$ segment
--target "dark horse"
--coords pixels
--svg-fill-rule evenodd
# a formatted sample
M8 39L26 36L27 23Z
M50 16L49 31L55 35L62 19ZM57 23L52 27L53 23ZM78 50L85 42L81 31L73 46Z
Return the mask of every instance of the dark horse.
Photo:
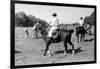
M51 55L49 49L50 44L54 43L58 43L62 41L64 44L65 49L64 54L68 53L67 52L67 43L69 43L72 47L72 54L74 54L74 45L71 41L71 36L74 31L73 29L67 30L63 29L59 29L57 30L58 34L57 37L52 40L51 38L47 36L48 32L48 26L44 26L41 24L39 25L37 25L39 30L41 31L42 36L46 43L46 46L44 54L45 57L48 52L49 56Z
M85 35L87 32L83 26L80 26L76 27L76 33L77 41L79 42L84 41L85 37Z

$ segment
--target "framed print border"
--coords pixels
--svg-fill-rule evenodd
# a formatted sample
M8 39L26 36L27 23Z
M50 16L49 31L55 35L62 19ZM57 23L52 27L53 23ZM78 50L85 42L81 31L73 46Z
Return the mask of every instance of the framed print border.
M10 12L11 16L10 19L11 23L10 28L10 45L11 43L10 47L11 51L10 49L10 66L12 69L15 68L22 68L37 67L42 67L47 66L45 67L49 66L53 66L68 65L72 65L83 64L87 64L96 63L97 59L96 61L97 58L96 55L97 57L96 52L97 54L96 49L96 37L97 39L96 35L96 23L95 25L95 32L94 37L95 35L94 43L94 47L95 45L94 50L94 61L89 61L79 62L75 62L63 63L49 64L45 64L31 65L27 65L15 66L15 32L14 34L15 30L15 5L16 3L21 4L31 4L42 5L57 6L61 6L65 7L63 6L67 7L65 6L74 7L89 8L94 8L95 10L95 24L96 22L97 23L96 19L98 19L96 17L97 13L96 15L96 10L97 10L95 5L86 5L74 4L70 4L56 3L42 2L27 1L23 1L11 0L10 3L11 1L10 6Z

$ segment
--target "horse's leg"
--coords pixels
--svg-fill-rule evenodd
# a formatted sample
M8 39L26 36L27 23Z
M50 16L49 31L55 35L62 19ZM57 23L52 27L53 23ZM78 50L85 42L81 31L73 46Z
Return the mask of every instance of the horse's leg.
M38 32L36 32L36 37L38 40Z
M50 57L51 55L49 49L50 43L51 42L46 42L46 46L44 56L46 56L47 51Z
M81 41L84 41L85 39L85 34L81 34Z
M33 30L32 38L34 38L34 36L35 32Z
M83 40L83 34L81 34L80 37L80 42L84 41Z
M34 31L33 38L36 38L36 31Z
M79 42L82 42L82 38L83 34L80 34L79 37Z
M76 33L77 41L79 44L79 35L80 34Z
M65 41L63 41L65 49L64 54L65 56L67 52L67 42Z
M89 34L91 34L91 29L89 29Z
M77 40L78 44L80 40L79 38L79 35L77 35Z
M85 39L85 33L83 36L83 42Z
M34 35L32 35L32 38L34 38Z
M72 55L74 55L75 54L74 45L71 41L68 41L68 42L72 47Z
M91 32L92 25L90 25L89 34L93 34Z
M29 33L27 32L25 32L25 39L29 38Z
M81 38L80 37L80 33L78 36L78 43L79 43Z
M25 32L25 39L27 39L27 34Z

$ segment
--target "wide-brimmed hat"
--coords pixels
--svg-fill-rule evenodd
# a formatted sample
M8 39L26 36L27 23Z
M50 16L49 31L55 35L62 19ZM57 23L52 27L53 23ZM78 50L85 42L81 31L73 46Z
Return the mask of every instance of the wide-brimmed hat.
M52 16L57 16L57 14L55 13L53 13Z
M80 19L83 19L83 17L80 17Z

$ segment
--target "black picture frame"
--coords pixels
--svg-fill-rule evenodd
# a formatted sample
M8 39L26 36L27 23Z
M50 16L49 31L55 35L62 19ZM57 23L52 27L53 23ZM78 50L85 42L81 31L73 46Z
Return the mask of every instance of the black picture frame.
M94 61L90 61L78 62L62 63L50 64L46 64L32 65L27 65L15 66L15 32L14 34L15 30L15 23L14 25L15 21L15 5L16 3L21 4L31 4L42 5L57 6L65 6L74 7L89 8L94 8L95 10L95 23L97 23L96 18L96 5L86 5L76 4L72 4L58 3L43 2L26 1L22 1L12 0L10 2L10 12L11 16L10 19L11 23L10 28L10 45L11 43L10 48L10 59L11 63L10 61L10 66L12 69L15 68L23 68L38 67L43 67L47 66L45 67L49 66L53 66L68 65L72 65L83 64L87 64L96 63L97 62L96 51L96 37L97 39L96 34L96 24L94 25L95 29L95 30L94 39L95 37L94 43L94 47L95 45L94 50Z

